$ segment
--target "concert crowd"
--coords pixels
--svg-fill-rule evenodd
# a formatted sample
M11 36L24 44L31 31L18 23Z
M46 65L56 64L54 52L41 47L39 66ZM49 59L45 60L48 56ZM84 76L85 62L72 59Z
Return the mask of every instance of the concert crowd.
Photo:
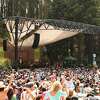
M74 67L68 68L70 67L62 68L56 67L54 68L47 67L43 68L36 68L33 70L26 69L16 70L18 71L13 70L8 72L6 71L0 70L0 100L100 100L100 69L98 68L92 68L78 67Z

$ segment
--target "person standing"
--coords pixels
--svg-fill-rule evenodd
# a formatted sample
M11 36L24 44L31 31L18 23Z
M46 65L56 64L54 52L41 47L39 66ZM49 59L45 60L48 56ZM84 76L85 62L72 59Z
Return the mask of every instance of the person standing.
M51 90L47 91L44 97L44 100L65 100L65 99L67 95L66 93L62 91L62 87L60 82L56 81L55 81L52 86Z

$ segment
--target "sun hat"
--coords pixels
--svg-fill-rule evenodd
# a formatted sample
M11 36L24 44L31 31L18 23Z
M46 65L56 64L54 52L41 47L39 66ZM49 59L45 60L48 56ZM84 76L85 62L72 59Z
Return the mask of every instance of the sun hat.
M29 82L25 84L24 87L30 88L34 86L34 82Z
M5 86L3 82L1 80L0 82L0 88L4 88Z

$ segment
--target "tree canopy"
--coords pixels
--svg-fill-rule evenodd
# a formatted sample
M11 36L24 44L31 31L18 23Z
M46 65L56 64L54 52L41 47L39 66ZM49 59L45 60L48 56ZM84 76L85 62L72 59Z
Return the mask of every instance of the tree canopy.
M54 18L65 19L73 21L88 23L93 24L97 24L95 20L96 19L98 10L97 11L98 7L98 4L99 0L53 0L50 11L49 12L49 18Z

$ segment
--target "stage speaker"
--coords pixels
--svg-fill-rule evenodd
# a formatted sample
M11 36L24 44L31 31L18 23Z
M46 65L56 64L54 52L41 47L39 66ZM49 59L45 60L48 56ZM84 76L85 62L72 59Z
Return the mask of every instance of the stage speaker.
M34 41L32 47L33 48L37 48L39 44L40 38L40 34L36 33L34 33Z
M5 40L7 39L3 40L3 50L6 51L7 51L7 40Z

